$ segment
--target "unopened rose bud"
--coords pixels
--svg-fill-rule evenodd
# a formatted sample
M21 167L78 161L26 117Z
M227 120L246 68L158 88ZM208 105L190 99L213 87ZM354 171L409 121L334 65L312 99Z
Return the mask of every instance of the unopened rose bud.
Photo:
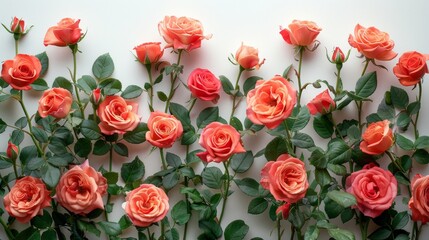
M279 215L281 214L282 219L288 219L289 214L290 210L290 203L284 203L284 204L278 207L276 211L276 214Z
M17 146L11 142L8 142L8 145L6 153L8 158L14 161L17 159L19 153L19 149L18 146Z
M340 64L344 63L345 61L345 56L341 49L338 47L336 47L333 53L332 58L331 58L333 63Z
M24 34L25 30L25 21L16 17L14 17L11 23L11 27L10 28L11 32L19 34Z
M97 88L92 91L91 100L93 104L98 105L101 101L101 97L102 97L101 93L101 89L99 88Z

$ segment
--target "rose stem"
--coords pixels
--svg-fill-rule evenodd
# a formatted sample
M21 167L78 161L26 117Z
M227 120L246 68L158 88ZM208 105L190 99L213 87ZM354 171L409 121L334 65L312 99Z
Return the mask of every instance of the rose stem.
M109 172L112 172L113 158L113 146L114 145L110 144L109 155ZM108 193L106 202L106 206L108 206L110 203L111 194L109 193ZM105 209L104 213L106 221L109 221L108 214L108 213Z
M77 59L76 54L78 50L78 45L76 44L68 46L71 48L73 57L73 70L72 79L73 83L77 101L78 105L81 115L82 119L85 119L83 108L82 109L82 104L80 99L79 92L77 86L76 80L77 68Z
M359 128L362 132L363 125L362 124L361 116L362 117L361 115L363 102L361 101L355 101L356 104L358 108L358 118ZM370 61L369 59L365 59L367 60L364 62L366 62L362 72L361 77L365 74L366 71Z
M0 218L0 223L3 227L5 231L8 238L9 239L15 239L15 238L11 231L7 225L1 217Z
M294 238L295 232L295 228L292 224L291 226L291 233L290 240L293 240Z
M19 51L18 50L19 40L17 39L15 39L15 53L17 56Z
M277 236L278 238L276 239L281 240L282 233L281 232L281 218L279 217L278 216L276 222L277 232Z
M415 120L413 124L414 126L414 132L415 138L416 140L419 136L419 135L418 131L417 126L420 110L420 107L416 114ZM422 87L421 80L418 84L419 91L418 98L417 100L419 104L421 103L422 91Z
M159 148L161 160L162 162L162 170L167 170L167 164L165 159L164 154L163 148Z
M305 50L305 48L301 46L299 48L299 59L298 72L297 76L298 82L298 106L301 106L300 101L301 101L301 97L303 89L302 90L301 76L302 62L303 58L303 54Z
M149 109L152 113L153 111L153 89L154 85L152 76L151 71L151 66L153 66L149 63L150 64L145 64L145 65L149 79L150 84L150 88L148 93L149 95Z
M171 79L171 83L169 95L167 98L166 102L165 111L163 112L167 113L167 111L169 108L172 97L173 98L175 91L175 83L177 79L178 75L175 70L172 72ZM178 67L180 63L183 50L181 49L179 49L178 52L178 57L176 65L176 67Z
M219 226L221 223L222 219L224 215L224 212L228 196L229 189L230 185L230 177L229 173L228 166L224 161L223 163L225 170L225 174L227 178L226 180L224 196L223 197L223 202L222 206L221 213L219 220Z
M242 74L245 69L241 66L239 66L239 71L235 84L234 90L236 91L233 96L233 100L232 109L229 122L231 123L232 119L234 116L235 111L238 106L238 102L236 106L236 99L239 89L239 80Z
M20 95L18 101L20 104L27 120L30 133L31 138L35 145L37 149L38 153L39 156L43 156L43 152L39 144L35 138L33 134L31 120L31 118L30 118L24 103L23 96L23 91L21 90L19 91Z

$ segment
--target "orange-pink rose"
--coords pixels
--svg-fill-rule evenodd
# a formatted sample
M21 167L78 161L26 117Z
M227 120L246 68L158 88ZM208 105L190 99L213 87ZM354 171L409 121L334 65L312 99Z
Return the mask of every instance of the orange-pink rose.
M120 134L124 134L126 132L134 130L140 122L140 118L137 114L138 108L138 104L134 102L126 100L119 96L113 95L111 96L107 96L100 104L97 109L97 114L100 120L99 127L102 133L107 135L111 135L116 133Z
M322 29L318 27L316 23L311 21L301 20L293 20L291 24L288 25L289 29L283 28L281 27L280 33L285 41L289 44L297 46L308 46L314 43L315 40L319 34Z
M165 16L163 21L158 24L158 29L161 36L163 37L167 44L164 48L169 48L171 47L176 50L182 49L188 51L201 47L201 41L204 39L210 39L212 35L204 36L203 29L201 22L193 18L185 17Z
M323 114L329 113L330 112L335 109L336 105L335 102L330 95L328 90L326 90L319 94L307 104L307 106L310 112L310 114L314 115L318 113Z
M154 223L161 221L165 217L169 210L169 198L161 188L159 188L152 184L142 184L137 188L126 194L126 202L124 202L122 206L133 225L140 227L147 227Z
M360 144L360 149L364 152L371 155L376 155L381 154L387 150L392 146L393 142L393 135L392 130L389 126L390 123L387 119L382 121L376 122L370 124L362 135L362 141Z
M402 54L393 70L394 73L400 82L404 86L411 86L415 85L420 82L423 76L427 73L429 73L428 67L426 62L429 60L429 54L422 54L415 51L407 52Z
M219 122L212 122L205 127L202 132L200 138L199 143L207 151L203 152L197 153L197 156L206 162L215 162L219 163L228 160L233 154L237 153L246 152L242 144L241 137L237 130L232 126L227 124L223 124Z
M334 50L334 51L331 58L331 62L338 64L344 63L346 60L346 58L344 54L340 48L338 47L337 46Z
M21 34L25 33L25 21L16 17L14 17L11 23L10 30L10 31L14 33Z
M286 202L287 203L285 203L277 208L276 211L276 215L282 214L281 215L282 219L283 219L287 220L289 216L291 204Z
M146 140L151 144L156 147L163 148L168 148L172 146L177 139L181 136L183 132L183 128L181 122L172 115L159 111L155 111L151 113L147 123L149 130L146 134Z
M278 157L276 161L271 161L267 162L261 171L261 177L260 184L272 194L277 201L284 201L288 203L296 203L304 197L309 186L304 162L287 154L283 154Z
M2 68L1 76L13 89L20 90L28 90L32 89L31 84L39 78L41 70L42 70L42 66L38 58L34 56L23 54L17 54L14 59L4 61Z
M351 46L355 48L368 59L374 59L378 60L387 61L393 59L398 55L393 50L394 46L394 42L390 38L389 34L378 29L374 27L365 28L359 24L357 24L354 30L354 36L350 34L348 41Z
M15 185L11 188L9 193L4 197L4 202L5 208L9 215L16 218L19 222L24 223L28 222L37 215L42 215L43 211L43 208L51 206L50 201L51 203L50 191L47 190L45 185L40 179L30 176L26 176L16 181Z
M193 96L201 100L206 101L211 101L216 104L220 96L219 94L221 86L221 82L213 73L206 69L197 68L191 72L188 78L188 87Z
M253 123L263 125L270 129L273 129L280 125L285 119L289 117L297 101L296 91L288 81L280 76L278 75L269 80L258 80L255 86L255 88L248 92L247 99L247 107L246 112L247 116Z
M59 46L65 46L72 45L78 43L82 36L81 30L79 27L80 19L76 20L69 18L64 18L55 26L50 27L47 32L44 39L44 45L46 46L50 45Z
M89 165L89 161L87 159L83 164L75 166L62 175L56 188L56 198L59 204L68 210L76 214L85 215L96 209L104 209L104 206L102 196L106 194L107 190L107 180L102 175Z
M137 57L141 63L145 64L149 64L158 62L163 55L163 49L161 49L160 42L148 42L137 46L133 49L136 51Z
M7 157L13 161L15 161L17 158L19 154L19 150L18 146L13 143L10 141L9 140L6 152Z
M416 174L413 179L411 183L411 198L409 201L408 205L412 213L411 217L413 221L420 221L425 225L429 220L429 201L428 203L429 195L429 176L421 176L420 174Z
M57 119L64 118L69 114L71 107L73 101L71 93L67 90L63 88L53 88L45 91L39 101L38 111L40 116L43 118L50 116L57 118Z
M356 207L366 216L374 218L380 215L384 211L390 208L397 194L397 181L391 172L376 166L367 165L361 170L353 172L346 180L346 191L355 196L357 203Z
M252 69L254 68L259 69L262 64L263 64L265 60L264 58L261 62L258 55L258 49L255 48L250 46L244 45L242 42L242 44L235 54L235 59L240 66L245 69Z

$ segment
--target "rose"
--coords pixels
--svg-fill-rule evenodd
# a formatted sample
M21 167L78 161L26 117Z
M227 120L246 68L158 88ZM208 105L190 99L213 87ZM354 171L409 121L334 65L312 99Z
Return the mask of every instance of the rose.
M50 45L59 46L64 46L73 45L79 42L82 36L81 30L79 27L80 19L76 20L76 21L70 18L64 18L55 26L50 27L47 32L44 39L44 45L46 46Z
M387 120L382 120L384 121L374 122L370 124L362 135L362 141L360 144L360 149L364 152L371 155L377 155L383 153L391 147L393 143L393 135L392 131L389 126L390 122Z
M211 101L216 104L220 96L219 95L221 84L220 80L211 72L207 69L197 68L191 72L188 78L188 87L193 96L204 101Z
M428 194L429 186L429 176L421 176L420 174L416 174L413 179L411 183L411 198L409 201L408 205L412 213L412 221L421 221L423 225L429 221L429 202L426 200L429 198Z
M346 60L346 58L344 54L340 48L338 47L337 46L334 50L334 51L331 58L331 62L338 64L341 64L345 62Z
M245 69L252 69L254 68L259 69L262 64L264 63L265 59L264 59L260 62L259 63L258 49L255 48L250 46L247 46L242 43L240 47L237 51L235 55L235 59L240 66Z
M429 60L429 55L420 53L415 51L406 52L401 55L398 62L393 69L394 73L400 82L404 86L411 86L416 84L420 82L425 73L429 73L428 67L426 61Z
M357 24L354 30L354 37L350 33L348 41L351 46L355 48L368 59L375 59L383 61L391 60L398 55L392 50L394 47L394 42L390 38L389 34L381 31L377 28L373 27L366 28L358 24Z
M124 134L126 132L134 130L140 122L140 118L137 114L138 108L138 104L134 102L128 101L119 96L113 95L111 96L107 96L100 104L97 109L97 114L100 119L99 127L102 133L107 135L111 135L116 133L120 134Z
M276 210L276 215L282 214L281 215L282 219L288 219L289 215L290 209L291 204L289 203L284 203L283 205L279 206Z
M285 41L289 44L297 46L307 46L311 45L319 34L322 29L314 22L310 21L293 20L291 24L288 25L289 29L284 29L280 27L281 30L280 33Z
M50 191L47 190L45 185L40 179L30 176L26 176L16 181L15 185L11 188L9 193L4 197L4 202L5 208L9 215L16 218L19 222L24 223L28 222L37 215L42 215L43 211L42 212L43 208L50 206L51 199L50 195Z
M98 105L100 102L102 98L101 89L99 88L95 88L97 89L92 90L91 96L91 100L93 104Z
M387 209L390 208L397 194L397 181L391 172L376 166L370 165L365 165L363 169L358 171L352 172L350 176L346 180L346 191L355 196L357 204L357 208L366 216L374 218L378 216Z
M12 160L15 161L17 158L19 153L19 149L18 146L13 143L9 141L8 144L6 152L7 157Z
M249 91L247 97L247 107L246 112L247 116L253 123L263 125L270 129L274 129L282 123L284 119L290 116L296 102L296 91L288 81L280 76L278 75L269 80L258 80L256 83L255 88Z
M260 184L272 194L277 201L285 201L289 203L295 203L304 197L309 186L305 165L302 161L287 154L283 154L278 157L276 161L271 161L267 162L261 171L261 177Z
M326 90L319 94L307 104L307 106L310 112L310 114L314 115L318 113L323 114L329 113L330 112L335 109L336 105L335 102L330 95L328 90Z
M228 160L233 154L237 153L246 152L242 144L240 135L235 128L230 125L217 122L212 122L205 127L202 132L199 141L200 145L207 151L195 154L204 161L207 162L215 162L219 163Z
M176 50L185 49L183 50L190 51L200 47L202 39L210 39L212 35L204 36L203 33L203 27L200 21L192 18L185 17L165 16L163 21L158 24L158 29L160 34L164 39L167 43L166 48L172 47Z
M63 88L53 88L45 91L39 101L38 111L39 115L43 118L47 117L48 115L57 118L57 119L64 118L69 114L71 107L73 101L71 93L67 90Z
M56 198L59 204L68 210L76 214L80 214L82 215L87 214L96 209L104 209L102 197L107 191L107 180L102 175L89 165L89 161L87 159L83 164L75 166L62 175L56 188Z
M13 89L20 90L28 90L32 89L31 84L39 78L41 70L42 70L42 66L38 58L34 56L23 54L17 54L14 59L4 61L2 68L1 77L9 84L10 84Z
M149 43L144 43L135 47L134 50L136 51L137 57L140 62L144 64L149 64L158 62L163 55L163 49L161 49L160 44L162 43L158 42L147 42Z
M181 122L172 115L158 111L151 112L151 113L147 123L149 130L146 134L146 140L151 144L156 147L163 148L168 148L172 146L177 139L181 136L183 132L183 128Z
M25 32L25 21L16 17L14 17L11 23L10 30L12 32L18 34L24 34Z
M154 223L161 221L165 217L168 212L169 208L169 201L168 197L162 189L157 187L152 184L142 184L137 188L126 194L126 202L123 203L122 206L133 225L140 227L147 227Z

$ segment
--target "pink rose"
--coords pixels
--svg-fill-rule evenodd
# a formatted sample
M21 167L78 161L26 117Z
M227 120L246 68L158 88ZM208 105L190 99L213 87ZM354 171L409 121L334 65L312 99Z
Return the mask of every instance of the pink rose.
M309 21L293 20L291 24L288 25L289 29L284 29L281 27L280 33L285 41L289 44L297 46L307 46L311 45L319 34L322 29L318 27L316 23Z
M427 73L429 73L428 67L426 61L429 61L429 54L422 54L416 51L407 52L403 53L399 59L399 61L393 69L394 73L400 82L404 86L411 86L415 85L420 82L423 76Z
M46 188L45 184L39 179L31 176L26 176L16 181L15 185L11 189L9 193L4 197L4 202L5 208L9 215L16 218L19 222L24 223L28 222L37 215L43 215L43 208L51 206L50 201L51 201L50 192Z
M188 78L188 87L193 96L204 101L211 101L216 104L219 98L219 94L221 87L221 83L219 79L211 72L207 69L197 68L191 72Z
M346 191L355 196L357 203L357 208L366 216L374 218L380 215L384 211L390 208L397 194L397 181L391 172L375 166L374 167L368 166L370 167L365 167L361 170L352 173L346 180Z
M58 119L64 118L70 113L71 107L73 101L71 93L67 90L63 88L53 88L45 91L39 101L38 111L40 116L43 118L50 116L54 117Z
M136 51L137 57L141 63L145 64L149 64L158 62L163 55L163 51L164 51L160 46L161 42L147 42L135 47L134 50Z
M337 46L334 50L333 54L332 55L331 60L333 63L340 64L345 62L346 60L346 58L344 54L340 48L338 47Z
M56 188L56 198L59 204L68 210L76 214L85 215L96 209L104 209L104 206L102 196L106 194L107 190L107 180L102 175L89 165L89 161L87 159L82 165L75 166L62 175Z
M151 184L142 184L137 188L126 194L126 202L124 202L122 206L133 224L134 225L140 227L147 227L154 223L161 221L165 217L169 210L169 198L162 189L155 186Z
M10 30L10 31L14 33L21 34L25 33L25 21L16 17L14 17L11 23Z
M421 176L420 174L416 174L413 179L411 183L411 198L409 201L408 205L412 213L411 217L413 221L421 221L425 225L429 220L429 204L428 200L429 198L428 192L429 194L429 176Z
M269 80L258 80L254 89L249 91L247 97L247 107L246 112L247 116L253 123L263 125L270 129L273 129L280 125L285 119L289 117L297 101L296 91L288 81L277 74L275 77Z
M59 46L65 46L72 45L78 43L82 36L81 30L79 27L80 19L76 20L76 21L70 18L64 18L55 26L50 27L47 32L44 39L44 45L46 46L50 45Z
M192 18L185 17L165 16L164 20L158 24L158 29L160 34L168 44L164 47L167 48L173 47L176 50L183 49L189 51L200 47L202 39L210 39L212 35L204 36L203 31L203 27L200 21L196 20Z
M102 98L101 89L99 88L97 88L93 90L91 94L91 100L93 104L97 105L101 102Z
M260 184L272 194L277 201L285 201L289 203L296 203L304 197L309 186L305 165L302 161L287 154L283 154L278 157L276 161L271 161L267 162L261 171L261 177Z
M258 49L255 48L250 46L247 46L242 43L242 44L235 54L235 59L240 66L245 69L252 69L254 68L259 69L262 64L264 63L265 59L264 59L260 62L259 63Z
M119 96L113 95L111 96L107 96L100 104L97 109L97 114L100 119L99 127L102 133L107 135L111 135L116 133L120 134L124 134L126 132L134 130L140 122L140 118L137 114L138 108L138 104L134 102L128 101Z
M151 112L151 113L147 123L149 130L146 134L146 140L151 144L156 147L163 148L168 148L172 146L177 139L181 136L183 132L183 128L181 122L172 115L158 111Z
M212 122L205 127L202 132L200 137L199 142L202 147L207 150L204 152L197 153L197 156L206 162L215 162L219 163L228 160L233 154L237 153L246 152L242 144L241 137L235 128L230 125L217 122Z
M310 114L314 115L318 113L322 114L326 114L330 112L335 109L336 105L335 102L330 95L328 90L326 90L319 94L307 104L307 106L310 112Z
M8 144L6 152L7 157L12 160L15 161L17 158L19 154L19 150L18 146L17 146L13 143L9 141Z
M30 85L39 78L41 70L42 70L42 66L38 58L34 56L23 54L17 54L14 59L4 61L2 67L1 76L13 89L20 90L28 90L32 89Z
M387 119L382 121L376 122L370 124L365 131L362 136L362 141L360 144L360 149L364 152L371 155L376 155L381 154L387 150L392 146L393 142L393 135L392 130L389 126L390 123Z
M289 216L290 209L290 205L292 204L289 203L284 203L284 204L278 207L276 211L276 215L277 215L281 214L282 218L282 219L287 220Z
M381 31L377 28L373 27L366 28L358 24L357 24L354 31L354 37L350 33L348 41L351 46L355 48L368 59L375 59L383 61L391 60L398 55L393 50L394 46L394 42L390 38L389 34Z

